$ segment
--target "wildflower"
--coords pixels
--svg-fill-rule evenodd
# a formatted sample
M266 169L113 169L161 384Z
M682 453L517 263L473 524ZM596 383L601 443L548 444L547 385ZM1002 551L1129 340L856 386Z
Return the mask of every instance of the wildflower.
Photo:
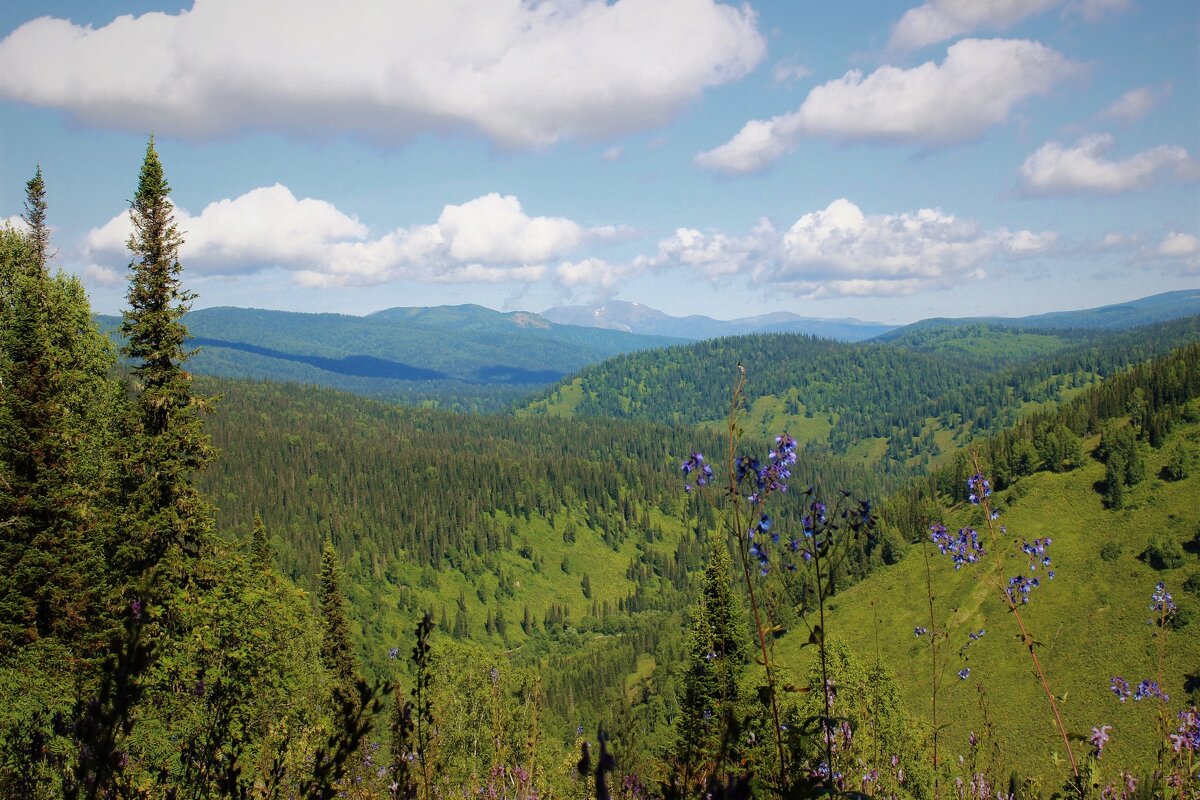
M972 504L978 505L983 498L989 497L992 494L990 481L981 474L977 473L969 478L967 484L970 492L969 499Z
M1179 753L1185 749L1192 753L1200 751L1200 712L1195 705L1179 712L1180 725L1177 731L1169 736L1173 751Z
M389 660L396 660L400 651L398 647L389 648L388 655Z
M694 472L698 473L695 482L697 486L705 486L713 477L712 467L704 462L704 456L698 452L694 452L681 464L681 470L685 478L686 478ZM692 484L684 482L684 490L690 492L692 488Z
M957 673L957 674L960 679L965 681L969 676L971 671L969 667L965 667Z
M130 608L133 619L140 620L142 615L143 605L140 600L135 599L131 603Z
M1162 691L1157 682L1145 678L1134 691L1133 698L1136 702L1146 698L1157 697L1166 702L1170 699L1168 695Z
M922 626L918 626L914 628L914 632L915 636L919 637L925 635L927 632L927 628Z
M1112 725L1102 725L1101 727L1092 727L1092 734L1090 740L1095 750L1095 756L1098 760L1101 757L1104 746L1108 743L1109 733L1112 729Z
M960 569L964 564L975 563L984 552L984 548L980 542L977 531L970 528L961 528L956 536L950 535L944 525L940 523L936 523L930 526L931 539L942 554L950 556L955 565L956 570Z
M1158 613L1160 618L1169 617L1177 611L1176 606L1170 593L1166 592L1164 582L1159 581L1152 596L1152 603L1149 608Z
M1023 575L1019 575L1010 579L1009 584L1006 590L1010 601L1015 604L1019 598L1020 603L1028 603L1030 592L1041 585L1038 578L1028 579Z
M969 641L972 642L977 641L985 635L986 631L985 629L980 629L978 633L972 632L969 633Z
M1114 676L1111 680L1111 685L1110 689L1122 703L1132 695L1131 691L1127 680L1119 676Z

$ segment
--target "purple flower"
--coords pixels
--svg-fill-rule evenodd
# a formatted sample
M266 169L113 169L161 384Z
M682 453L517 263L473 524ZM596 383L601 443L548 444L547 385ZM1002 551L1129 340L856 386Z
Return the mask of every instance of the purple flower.
M1095 755L1098 760L1101 757L1104 746L1107 744L1112 726L1108 725L1092 728L1092 734L1090 740L1095 750Z
M978 505L983 498L990 497L991 493L991 486L990 481L981 474L977 473L969 478L967 483L970 494L969 499L972 504Z
M1138 701L1148 698L1157 697L1166 702L1170 699L1168 695L1162 691L1157 682L1145 678L1133 692L1133 700Z
M975 563L984 552L984 548L980 542L977 531L970 528L961 528L956 536L949 533L942 523L934 523L930 528L931 539L942 554L950 556L958 571L964 564Z
M957 673L957 674L960 679L965 681L969 676L971 671L969 667L965 667Z
M1192 753L1200 751L1200 713L1194 705L1179 712L1180 725L1177 732L1170 734L1169 738L1174 752L1179 753L1185 749Z
M1152 596L1152 603L1149 608L1158 613L1160 621L1173 615L1177 609L1172 597L1165 589L1165 582L1159 581Z
M141 620L143 609L143 603L139 600L136 599L131 602L130 607L132 617L136 620Z
M915 636L919 637L925 635L927 632L927 628L922 626L918 626L914 628L914 632Z
M1131 691L1127 680L1119 676L1114 676L1111 680L1111 685L1110 689L1122 703L1132 695Z
M396 660L398 656L399 652L399 648L394 647L389 649L388 654L389 660Z
M694 483L699 486L704 486L712 479L713 473L712 468L708 464L704 463L704 456L698 452L694 452L681 464L681 470L685 478L694 472L698 473ZM690 492L692 488L691 484L685 482L684 487L685 492Z

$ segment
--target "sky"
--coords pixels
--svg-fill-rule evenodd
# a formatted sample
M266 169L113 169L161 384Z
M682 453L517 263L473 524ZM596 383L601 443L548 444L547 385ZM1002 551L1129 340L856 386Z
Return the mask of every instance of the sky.
M967 0L720 3L713 0L287 0L6 0L0 7L0 217L19 225L26 182L40 163L45 177L57 266L81 276L99 312L115 313L124 305L130 204L149 135L154 135L186 241L179 256L197 307L232 306L362 314L389 307L476 303L500 310L527 310L621 299L679 315L700 314L726 319L771 312L901 323L933 316L1021 315L1098 306L1200 285L1200 5L1191 0Z

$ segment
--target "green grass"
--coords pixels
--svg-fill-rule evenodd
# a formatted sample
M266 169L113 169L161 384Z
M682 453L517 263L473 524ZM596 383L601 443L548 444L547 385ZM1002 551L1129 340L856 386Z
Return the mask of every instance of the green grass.
M1006 557L1025 539L1050 536L1055 580L1045 580L1022 611L1055 694L1059 696L1068 731L1086 736L1094 725L1111 724L1115 728L1103 765L1111 769L1119 765L1144 771L1155 761L1157 708L1148 701L1119 703L1109 689L1111 676L1120 674L1134 684L1144 678L1156 679L1156 647L1148 606L1156 581L1164 580L1183 613L1195 615L1189 626L1167 633L1163 687L1171 695L1170 714L1185 704L1185 676L1200 665L1200 603L1181 588L1187 576L1200 569L1200 558L1191 551L1184 567L1158 572L1137 558L1153 536L1163 531L1186 542L1200 530L1200 473L1173 484L1156 477L1176 442L1185 441L1199 453L1200 424L1178 428L1164 448L1148 453L1148 478L1129 492L1130 507L1119 511L1104 510L1093 484L1103 479L1103 466L1089 458L1083 467L1068 474L1037 473L996 498L1008 534L1001 537L1003 579L1015 574L1026 561ZM930 547L938 626L949 624L948 658L940 701L945 757L965 753L968 732L984 730L983 697L1008 764L1026 774L1065 775L1066 765L1054 766L1063 753L1046 700L1031 672L1030 658L1016 638L1017 626L1000 599L992 557L956 572L949 560ZM918 544L897 565L882 570L836 597L828 620L831 635L845 640L865 661L879 655L895 675L908 709L928 721L930 670L927 639L914 636L915 625L929 626L924 560ZM793 633L781 639L776 652L781 664L803 668L815 651L800 648L801 636ZM976 507L952 509L944 523L952 529L975 522ZM1102 560L1099 549L1111 540L1121 543L1123 554L1115 561ZM969 632L982 628L988 633L966 650L969 660L957 655ZM973 671L965 682L954 674L965 665ZM1086 743L1076 743L1077 757L1087 752Z

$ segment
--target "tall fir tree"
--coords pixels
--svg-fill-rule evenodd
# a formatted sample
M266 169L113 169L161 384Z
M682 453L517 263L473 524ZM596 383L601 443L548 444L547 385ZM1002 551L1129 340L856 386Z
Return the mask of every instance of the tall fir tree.
M103 522L98 507L106 472L104 445L112 439L102 431L111 421L112 383L106 375L112 363L111 350L95 328L83 289L75 278L48 274L49 240L44 182L40 168L26 186L25 233L8 228L0 231L0 522L0 558L6 566L0 577L0 651L51 636L64 640L76 655L89 655L101 639L98 611L103 585L98 541Z
M337 553L330 541L326 540L323 550L320 578L320 598L323 623L323 635L321 647L321 661L335 682L335 692L351 688L358 677L358 669L350 638L349 622L346 613L346 600L341 587L342 571Z
M741 724L742 702L739 683L749 657L747 630L741 605L732 590L730 579L730 558L723 539L714 535L711 540L711 554L701 582L700 595L692 610L692 620L687 641L687 659L682 677L683 698L676 726L676 741L674 755L675 780L679 789L687 793L728 769L738 758L735 729Z
M168 184L152 136L148 143L131 212L134 231L127 244L133 253L128 300L121 331L127 342L122 352L132 361L136 387L123 488L130 507L128 526L117 549L118 565L133 581L153 573L183 585L190 579L186 559L200 554L213 529L213 508L193 483L196 476L216 455L203 428L202 414L209 409L212 399L194 395L191 376L182 368L190 353L184 348L189 335L181 320L195 296L181 286L178 253L183 241L175 222Z
M272 569L273 555L265 525L260 514L255 512L251 536L250 549L251 563L258 571L268 572Z

